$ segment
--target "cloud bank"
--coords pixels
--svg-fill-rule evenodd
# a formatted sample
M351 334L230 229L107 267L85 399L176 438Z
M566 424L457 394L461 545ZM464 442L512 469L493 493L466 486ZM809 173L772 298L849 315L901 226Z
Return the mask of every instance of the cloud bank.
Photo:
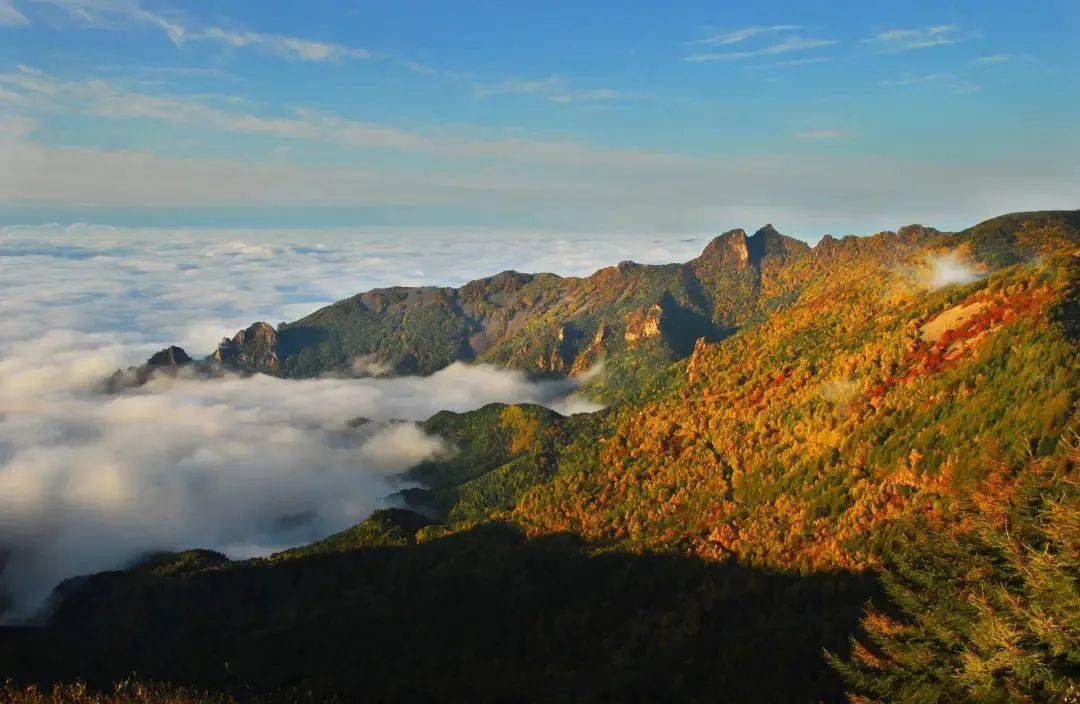
M495 401L542 403L565 413L595 409L564 382L533 383L516 371L456 364L428 378L280 380L263 376L212 380L158 378L141 389L114 396L96 394L94 384L115 369L142 361L149 353L169 342L181 342L194 354L205 354L220 336L258 318L291 320L329 301L381 284L455 283L508 268L588 273L601 264L596 253L617 251L648 262L686 259L703 245L697 242L513 237L494 249L487 237L469 234L132 230L81 226L0 229L0 401L0 587L16 600L6 618L28 617L60 580L78 574L121 567L149 551L207 547L241 558L307 542L359 522L397 487L393 477L412 464L443 451L442 444L412 423L443 409L464 411ZM359 415L374 421L351 429L345 422Z

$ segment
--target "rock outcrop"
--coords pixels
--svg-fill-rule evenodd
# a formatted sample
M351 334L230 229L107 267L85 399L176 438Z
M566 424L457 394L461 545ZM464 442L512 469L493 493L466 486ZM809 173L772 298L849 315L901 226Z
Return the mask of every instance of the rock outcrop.
M661 336L661 327L665 312L663 307L658 304L654 304L632 312L627 318L627 326L623 337L627 342L636 343Z
M243 371L259 371L273 374L278 367L277 343L278 345L277 333L273 327L265 322L256 322L247 328L238 332L233 338L223 338L213 356L214 361L227 368Z
M143 364L137 367L130 367L126 370L118 369L107 379L102 383L102 390L108 393L117 393L125 389L144 385L156 374L176 375L182 367L190 366L194 361L182 348L175 346L170 346L159 351L153 355Z

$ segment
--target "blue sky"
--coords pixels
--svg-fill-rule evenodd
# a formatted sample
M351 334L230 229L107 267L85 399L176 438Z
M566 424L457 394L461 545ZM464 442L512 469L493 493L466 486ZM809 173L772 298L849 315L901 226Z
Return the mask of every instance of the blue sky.
M866 232L916 221L952 228L1010 210L1077 207L1080 180L1079 6L1074 2L740 3L698 2L160 2L133 0L0 0L0 224L79 221L145 225L355 225L705 232L769 222L812 241L824 233Z

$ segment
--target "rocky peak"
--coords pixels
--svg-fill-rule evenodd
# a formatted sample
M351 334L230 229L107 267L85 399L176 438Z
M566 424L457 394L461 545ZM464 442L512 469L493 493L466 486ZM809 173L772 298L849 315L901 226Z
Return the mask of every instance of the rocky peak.
M239 331L232 340L242 345L253 344L259 344L276 345L276 330L268 323L260 321L253 324L244 330Z
M828 258L832 258L841 249L842 245L841 241L829 234L825 234L812 248L816 255Z
M809 251L810 247L806 243L780 233L770 224L766 224L751 236L748 240L748 247L750 254L750 261L752 265L759 266L761 261L767 257L775 257L785 260L790 256Z
M191 363L192 359L182 348L175 346L171 346L161 350L153 355L147 360L146 365L153 367L179 367Z
M941 234L938 230L918 224L911 224L899 228L896 233L902 241L916 243L935 236Z
M277 332L270 324L260 321L237 333L232 339L224 338L213 355L215 361L225 366L245 370L274 371L277 367Z
M704 264L717 264L742 268L752 267L759 268L763 259L767 257L777 257L783 259L809 250L809 246L798 240L779 233L771 224L767 224L748 237L743 229L731 230L713 239L698 258L691 263Z
M176 375L181 367L193 364L194 360L181 348L176 346L170 346L155 353L143 364L137 367L129 367L125 370L119 368L108 378L103 381L100 387L105 393L118 393L127 388L139 387L148 382L152 376L159 373L170 376Z
M744 267L750 262L750 256L747 244L747 237L745 231L741 229L735 229L724 233L711 241L695 261L699 263L713 263L733 266Z
M779 240L785 237L785 236L778 232L771 223L765 225L753 234L751 238L758 239L774 239Z

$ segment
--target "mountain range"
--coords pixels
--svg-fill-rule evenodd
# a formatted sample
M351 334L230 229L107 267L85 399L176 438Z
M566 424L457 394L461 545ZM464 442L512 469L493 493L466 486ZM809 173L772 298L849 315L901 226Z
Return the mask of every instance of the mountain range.
M260 321L223 339L214 353L199 363L206 370L221 369L299 378L328 374L430 374L456 361L493 364L524 370L533 375L563 377L583 374L603 360L620 380L616 389L593 388L594 396L613 397L636 388L638 370L687 357L699 337L712 342L725 338L769 304L786 264L813 253L808 245L766 226L749 236L742 230L732 230L714 239L697 258L684 264L644 265L626 261L583 278L507 271L454 288L427 286L374 289L337 302L296 321L273 325ZM178 347L156 354L142 370L126 377L127 383L146 379L147 370L185 365L191 359ZM122 374L115 378L119 389L126 381Z
M852 701L1068 701L1080 691L1080 500L1077 496L1080 377L1080 210L1004 215L955 233L915 225L866 237L825 238L812 247L765 227L750 235L735 229L716 238L690 263L653 266L624 262L584 278L505 272L461 286L377 289L343 300L289 324L253 323L200 361L173 347L111 380L116 393L159 372L228 370L283 376L432 373L456 361L504 365L540 376L576 376L606 410L569 416L532 405L493 405L465 413L441 412L421 425L457 451L410 469L401 508L382 510L340 534L265 558L234 562L208 550L159 555L129 570L76 578L60 585L46 627L6 634L0 645L24 679L86 678L105 683L129 673L247 696L336 696L347 701L836 701L847 691Z

